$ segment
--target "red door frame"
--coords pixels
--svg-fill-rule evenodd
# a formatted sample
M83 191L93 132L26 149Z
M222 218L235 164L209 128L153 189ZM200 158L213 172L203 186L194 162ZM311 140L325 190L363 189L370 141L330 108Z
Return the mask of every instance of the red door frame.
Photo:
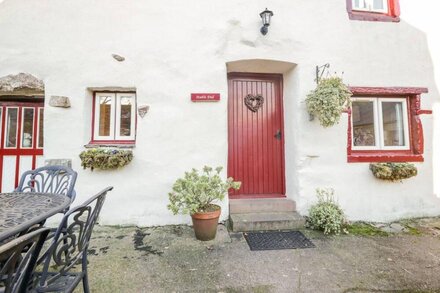
M36 156L40 156L43 155L43 148L38 148L39 124L39 109L44 109L44 102L26 102L4 101L0 101L1 117L2 121L1 121L0 156L0 192L2 192L3 172L3 160L4 156L16 156L15 173L15 177L14 186L17 187L20 176L20 156L32 156L32 169L36 169ZM33 108L34 110L33 133L32 148L26 149L21 148L22 116L23 108ZM16 148L4 148L6 128L5 129L6 117L6 108L18 108L17 119L17 127Z
M253 81L258 80L267 80L274 81L278 86L278 90L275 94L279 96L280 125L281 133L281 164L280 168L282 185L282 194L241 194L235 195L229 194L229 199L241 199L264 198L286 198L285 162L285 146L284 118L283 95L283 74L250 73L232 72L228 74L228 178L231 174L231 169L233 153L231 141L231 136L233 133L232 129L234 126L232 112L234 108L233 107L232 98L233 94L230 81L236 79Z

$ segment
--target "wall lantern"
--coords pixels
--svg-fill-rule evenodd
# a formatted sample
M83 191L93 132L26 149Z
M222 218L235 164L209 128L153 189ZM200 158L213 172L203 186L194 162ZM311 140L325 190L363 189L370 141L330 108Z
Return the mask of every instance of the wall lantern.
M264 35L266 35L268 31L268 28L270 24L271 17L273 16L273 12L269 10L266 7L265 11L261 12L260 15L260 16L262 20L263 25L260 30L260 32Z

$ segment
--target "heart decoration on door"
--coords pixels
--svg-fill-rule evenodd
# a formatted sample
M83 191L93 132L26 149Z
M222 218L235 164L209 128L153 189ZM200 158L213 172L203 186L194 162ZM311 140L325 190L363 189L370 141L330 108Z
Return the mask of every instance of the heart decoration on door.
M248 109L252 111L253 112L257 112L258 109L262 107L264 100L264 99L261 95L257 95L255 96L251 94L249 94L244 98L244 102Z

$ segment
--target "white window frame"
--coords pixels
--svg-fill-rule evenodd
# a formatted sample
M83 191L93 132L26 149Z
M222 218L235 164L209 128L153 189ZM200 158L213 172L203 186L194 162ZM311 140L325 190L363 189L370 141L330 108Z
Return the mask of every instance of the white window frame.
M18 123L19 123L18 119L20 114L19 113L19 107L6 107L5 115L5 134L4 145L4 149L17 149L19 145ZM8 118L9 110L11 109L17 109L17 116L16 123L17 127L16 132L16 146L14 147L7 147L7 143L8 139L7 135L8 135L9 120Z
M40 121L41 113L44 112L44 107L38 107L37 109L38 113L37 122L37 127L36 132L37 130L36 137L36 148L39 149L43 149L44 147L44 136L43 139L43 147L40 147ZM44 130L44 116L43 118L43 132Z
M367 7L366 8L362 7L356 7L355 3L356 1L357 0L352 0L352 10L358 11L375 12L384 13L388 13L388 8L389 0L382 0L384 9L374 9L373 6L373 0L359 0L359 3L364 2L365 2Z
M373 102L374 127L375 135L375 146L354 146L354 127L353 116L351 122L351 130L352 150L410 150L409 124L408 107L406 98L387 98L379 97L369 98L355 97L357 98L352 98L352 102ZM402 146L385 146L384 143L383 117L382 108L382 102L401 102L402 106L404 133L404 140L405 144Z
M114 135L114 131L115 127L114 123L115 115L115 97L116 97L115 93L97 93L95 94L95 98L94 129L94 140L115 140ZM104 97L105 98L110 97L111 101L110 106L110 127L109 136L100 136L99 133L100 109L100 99Z
M407 108L407 99L405 98L379 98L379 106L378 104L380 116L379 114L379 120L381 132L381 139L380 141L381 145L381 149L386 150L408 150L410 149L409 140L409 129L408 124L409 120ZM402 104L402 113L403 117L402 117L404 129L403 128L404 136L404 145L402 146L385 146L383 131L383 120L382 103L384 103L385 102L401 102Z
M134 140L135 138L135 121L136 117L135 112L135 107L136 101L135 94L131 93L117 93L116 96L116 126L115 139L118 140ZM130 132L131 136L121 136L120 131L120 127L121 107L121 98L129 98L132 100L131 109L131 122L130 126L131 130Z
M33 147L35 136L34 121L35 123L35 108L33 107L22 107L21 120L21 128L19 137L20 147L22 149L32 149ZM31 109L33 113L32 127L32 131L31 146L29 147L24 147L23 144L24 125L24 113L26 109Z
M93 141L134 141L136 129L135 130L136 114L136 93L110 93L96 92L95 95L95 101L94 120L93 122L94 126L94 130ZM131 120L131 136L120 136L120 116L121 112L120 101L122 97L130 97L133 101L131 108L132 119ZM99 133L100 109L100 101L99 103L101 97L111 97L110 124L110 136L100 136Z

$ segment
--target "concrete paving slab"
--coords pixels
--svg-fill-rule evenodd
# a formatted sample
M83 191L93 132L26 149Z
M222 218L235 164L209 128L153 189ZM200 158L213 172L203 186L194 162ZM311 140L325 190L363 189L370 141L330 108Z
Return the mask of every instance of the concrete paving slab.
M307 230L302 231L317 247L313 249L268 251L250 251L245 240L237 232L229 236L224 226L220 225L217 239L209 242L196 241L191 226L171 226L144 228L134 227L96 227L89 251L89 278L92 292L440 292L440 238L427 234L417 236L399 233L389 237L364 237L348 235L334 236L325 236L321 233Z

